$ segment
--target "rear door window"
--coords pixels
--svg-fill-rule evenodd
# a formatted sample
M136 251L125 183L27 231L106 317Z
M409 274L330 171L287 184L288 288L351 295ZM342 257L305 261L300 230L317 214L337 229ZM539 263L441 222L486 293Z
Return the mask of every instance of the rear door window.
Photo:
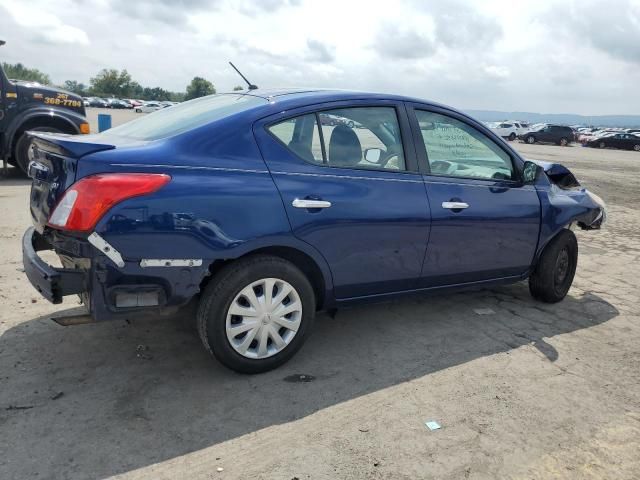
M269 131L299 157L306 161L331 167L405 171L406 167L405 158L397 115L395 107L351 107L324 111L303 115L277 123L268 127Z
M316 114L307 114L280 122L269 127L269 131L279 140L297 155L306 161L313 163L320 164L324 163L319 131Z

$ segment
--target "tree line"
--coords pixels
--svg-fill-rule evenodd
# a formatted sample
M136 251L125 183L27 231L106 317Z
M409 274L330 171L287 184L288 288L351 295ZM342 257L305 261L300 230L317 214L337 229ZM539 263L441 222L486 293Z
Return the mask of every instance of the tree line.
M91 77L89 85L73 80L67 80L59 87L82 96L112 97L162 101L179 101L188 100L216 93L215 85L210 81L202 77L195 76L183 92L172 92L159 87L144 87L132 78L126 69L121 70L113 69L103 69L95 77ZM49 75L34 68L29 68L20 63L14 64L3 63L3 68L7 77L11 79L33 81L46 85L51 85L52 83ZM243 90L242 86L237 86L232 89L238 91Z

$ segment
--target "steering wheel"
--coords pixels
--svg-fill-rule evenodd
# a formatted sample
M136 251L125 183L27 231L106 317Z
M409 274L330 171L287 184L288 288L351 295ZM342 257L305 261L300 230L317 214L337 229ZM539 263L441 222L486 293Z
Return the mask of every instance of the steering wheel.
M395 158L399 158L399 153L393 150L388 152L381 150L381 157L378 163L382 168L385 168L390 161Z
M454 162L451 162L443 160L438 160L431 163L430 164L431 169L433 173L449 175L452 174L458 170L458 164Z

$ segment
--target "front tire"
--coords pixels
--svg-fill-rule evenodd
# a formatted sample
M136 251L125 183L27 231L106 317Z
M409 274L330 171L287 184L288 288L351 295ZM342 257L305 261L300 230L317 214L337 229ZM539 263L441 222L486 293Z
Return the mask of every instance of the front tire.
M633 150L637 152L640 152L640 144L636 144L633 146Z
M568 139L564 138L564 137L560 139L559 144L561 146L567 146L569 142L568 143Z
M21 135L16 144L15 151L15 163L26 175L28 172L28 167L32 157L31 148L32 150L32 141L25 132ZM36 127L28 130L31 131L35 131L57 133L62 133L61 130L51 127Z
M576 272L578 253L578 244L574 233L569 230L563 230L545 247L532 274L529 278L529 287L531 295L538 300L548 303L555 303L561 301L567 294L572 284Z
M531 135L526 138L526 142L529 144L534 144L535 142L535 137Z
M299 350L311 330L315 316L315 294L307 277L293 264L281 258L267 255L255 255L237 261L224 268L210 281L201 298L197 316L198 331L205 348L227 367L241 373L261 373L275 368L286 362Z

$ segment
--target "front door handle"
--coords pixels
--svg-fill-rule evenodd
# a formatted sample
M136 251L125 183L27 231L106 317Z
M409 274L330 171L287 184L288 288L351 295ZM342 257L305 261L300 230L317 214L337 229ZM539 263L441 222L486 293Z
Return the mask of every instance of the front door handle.
M322 200L304 199L294 199L292 202L292 206L296 208L315 209L319 209L328 208L332 206L332 202Z
M470 206L466 203L464 202L460 202L450 201L448 202L442 202L442 208L447 209L456 210L460 210L468 208Z

